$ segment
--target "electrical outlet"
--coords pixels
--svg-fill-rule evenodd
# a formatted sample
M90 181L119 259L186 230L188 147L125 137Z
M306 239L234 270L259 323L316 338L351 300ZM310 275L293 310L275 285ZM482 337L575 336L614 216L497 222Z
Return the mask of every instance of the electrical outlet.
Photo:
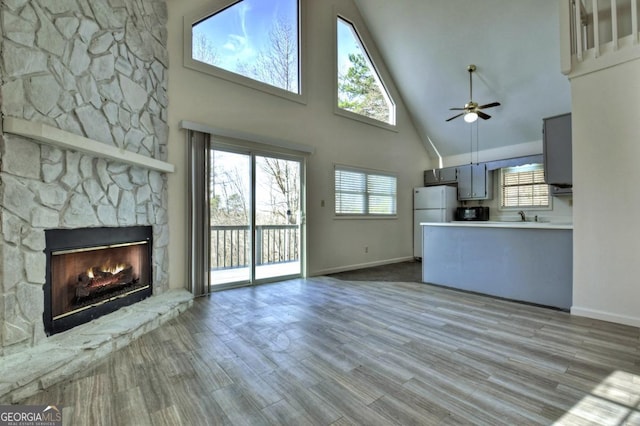
M365 246L364 248L364 252L367 253L368 253L369 249L368 246Z
M325 200L321 200L320 206L323 207L325 207Z

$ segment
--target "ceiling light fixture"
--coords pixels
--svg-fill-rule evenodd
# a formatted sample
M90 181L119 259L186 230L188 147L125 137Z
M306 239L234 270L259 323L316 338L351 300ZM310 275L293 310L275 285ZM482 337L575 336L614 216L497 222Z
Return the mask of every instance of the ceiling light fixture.
M464 115L464 121L468 123L472 123L476 121L478 119L478 115L477 113L472 111L473 112L469 112Z
M449 108L452 110L461 111L461 112L447 119L446 121L450 121L463 115L465 122L470 123L476 122L478 118L482 118L484 120L491 118L491 116L482 111L484 109L502 105L498 102L494 102L484 105L480 105L472 100L473 91L472 76L473 72L476 71L476 66L472 64L467 67L469 75L469 89L470 101L465 104L463 108Z

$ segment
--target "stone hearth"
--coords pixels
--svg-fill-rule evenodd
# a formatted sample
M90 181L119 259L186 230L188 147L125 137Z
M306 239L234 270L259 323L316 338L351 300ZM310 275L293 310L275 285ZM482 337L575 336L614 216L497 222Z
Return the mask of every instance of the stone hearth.
M90 322L76 327L70 332L56 334L40 344L16 354L0 358L0 404L18 403L22 400L53 384L64 380L75 373L97 365L103 359L111 353L127 345L133 340L154 329L188 309L193 303L193 295L185 290L169 290L161 295L152 297Z

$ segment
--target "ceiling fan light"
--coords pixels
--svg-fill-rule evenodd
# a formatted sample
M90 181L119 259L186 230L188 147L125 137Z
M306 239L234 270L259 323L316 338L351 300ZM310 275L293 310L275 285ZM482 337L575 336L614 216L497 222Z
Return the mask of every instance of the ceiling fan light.
M465 114L464 117L465 122L470 123L471 123L475 122L478 118L478 114L475 112L469 112Z

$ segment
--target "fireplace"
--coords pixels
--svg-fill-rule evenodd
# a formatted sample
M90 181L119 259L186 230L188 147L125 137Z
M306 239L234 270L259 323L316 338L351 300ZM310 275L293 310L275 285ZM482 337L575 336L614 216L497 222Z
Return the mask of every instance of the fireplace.
M50 335L66 330L146 298L152 294L152 273L151 269L152 237L152 226L138 226L134 227L62 229L45 230L47 265L47 274L44 289L44 325L46 333Z

